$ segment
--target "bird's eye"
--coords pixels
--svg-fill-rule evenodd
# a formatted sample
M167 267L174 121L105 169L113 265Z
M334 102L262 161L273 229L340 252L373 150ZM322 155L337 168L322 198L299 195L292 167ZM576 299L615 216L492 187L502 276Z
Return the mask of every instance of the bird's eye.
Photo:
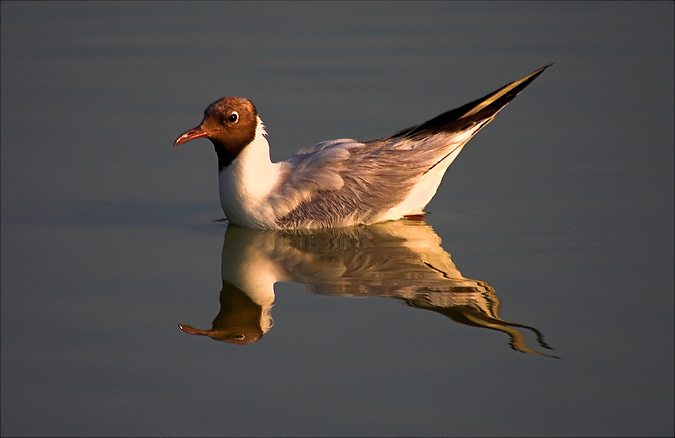
M232 112L228 117L228 121L231 123L237 123L239 119L239 116L237 112Z

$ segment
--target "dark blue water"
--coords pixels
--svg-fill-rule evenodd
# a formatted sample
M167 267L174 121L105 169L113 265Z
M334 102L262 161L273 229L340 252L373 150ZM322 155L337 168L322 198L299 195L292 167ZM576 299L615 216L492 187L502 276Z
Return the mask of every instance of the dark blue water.
M1 2L2 181L1 432L5 436L68 435L312 435L673 435L673 368L673 3L658 3L79 3ZM556 62L470 142L445 176L425 223L404 223L353 232L292 236L228 228L219 207L215 155L205 139L174 148L173 139L199 122L205 105L227 94L252 98L266 124L275 161L322 140L345 137L365 139L387 135L484 95L551 62ZM237 342L256 340L242 346L182 332L178 325ZM284 273L272 291L267 273Z

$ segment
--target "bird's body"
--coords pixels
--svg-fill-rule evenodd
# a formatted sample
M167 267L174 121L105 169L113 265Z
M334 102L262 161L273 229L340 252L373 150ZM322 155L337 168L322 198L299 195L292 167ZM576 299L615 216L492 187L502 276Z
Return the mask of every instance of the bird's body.
M361 142L349 139L332 140L315 145L282 162L272 164L264 127L253 104L247 99L227 97L213 103L206 109L203 121L199 126L181 135L175 145L204 136L213 142L218 157L221 206L229 222L251 228L274 229L343 227L399 219L405 216L423 214L423 209L433 197L447 169L473 135L490 122L499 111L543 71L545 67L482 98L388 137Z

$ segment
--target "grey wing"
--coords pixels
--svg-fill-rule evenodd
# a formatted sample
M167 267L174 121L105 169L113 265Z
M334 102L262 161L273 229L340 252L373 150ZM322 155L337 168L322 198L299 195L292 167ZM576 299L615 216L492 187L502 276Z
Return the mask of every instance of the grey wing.
M375 216L391 208L404 200L421 177L458 146L466 142L461 136L438 133L422 141L392 137L364 142L346 139L320 143L290 159L287 163L285 182L276 195L282 197L276 204L291 207L281 215L277 225L281 228L307 228L339 226L348 220L358 223L367 223Z
M374 217L403 201L419 181L430 171L443 163L447 165L453 160L459 149L494 118L497 113L545 70L546 66L479 99L386 138L361 142L345 139L320 143L294 157L286 163L286 180L275 196L281 196L274 202L280 217L278 224L280 228L305 227L309 228L338 226L346 222L367 223ZM437 173L436 177L442 177L442 173ZM441 165L437 170L444 170Z

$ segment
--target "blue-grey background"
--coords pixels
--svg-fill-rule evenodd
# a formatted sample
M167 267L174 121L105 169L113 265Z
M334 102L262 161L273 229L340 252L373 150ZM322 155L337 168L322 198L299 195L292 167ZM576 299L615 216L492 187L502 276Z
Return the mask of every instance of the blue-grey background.
M1 435L614 435L673 435L673 2L518 3L404 2L387 3L1 2L2 367ZM561 360L512 352L503 333L470 327L382 298L356 299L310 295L301 284L279 284L273 314L276 326L257 343L241 347L181 333L178 322L208 328L219 307L221 247L225 230L218 200L215 153L205 139L174 149L173 139L199 122L205 105L227 94L252 98L266 124L275 161L322 140L344 137L364 139L387 135L484 95L551 62L556 62L467 145L444 179L427 217L463 275L493 284L502 302L502 317L539 328Z

